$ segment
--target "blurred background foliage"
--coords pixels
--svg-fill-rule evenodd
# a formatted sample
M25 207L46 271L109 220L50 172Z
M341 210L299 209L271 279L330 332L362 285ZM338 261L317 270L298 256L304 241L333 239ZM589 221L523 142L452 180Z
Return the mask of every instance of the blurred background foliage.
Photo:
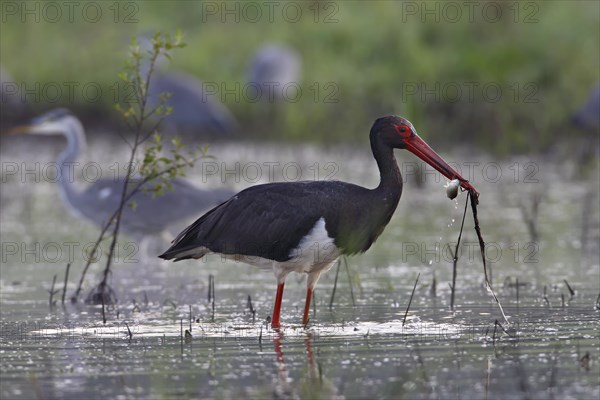
M548 152L571 142L567 139L597 137L597 129L575 129L569 122L571 115L586 101L592 88L600 79L600 1L494 2L503 15L493 22L483 16L482 9L487 2L477 2L471 21L466 8L461 6L462 17L453 22L453 10L442 13L444 2L415 3L419 9L441 7L437 15L407 15L407 3L396 1L300 2L303 15L297 22L287 22L282 16L283 1L276 8L271 22L266 8L258 1L264 15L256 22L230 14L207 15L207 5L224 6L222 2L147 1L120 3L117 23L108 3L101 3L104 16L96 23L86 23L76 11L74 23L63 17L59 22L25 20L19 16L3 16L1 31L1 64L18 83L29 89L42 89L46 83L80 82L80 87L89 82L99 83L103 95L95 102L86 101L76 88L74 99L64 94L54 104L28 95L27 117L58 106L68 107L82 117L84 124L91 128L117 120L112 106L117 96L117 72L122 69L131 36L150 32L183 30L187 47L176 52L169 67L228 88L244 87L247 67L255 51L266 43L283 43L297 50L302 58L302 94L297 101L283 101L274 112L264 113L264 104L247 101L239 90L237 95L220 93L222 100L241 124L238 138L288 141L347 142L358 140L366 146L368 130L374 118L391 113L408 117L432 146L459 144L504 157L512 153ZM489 84L502 90L499 97L491 87L486 100L483 87ZM12 116L2 113L5 123ZM226 3L234 10L236 3Z

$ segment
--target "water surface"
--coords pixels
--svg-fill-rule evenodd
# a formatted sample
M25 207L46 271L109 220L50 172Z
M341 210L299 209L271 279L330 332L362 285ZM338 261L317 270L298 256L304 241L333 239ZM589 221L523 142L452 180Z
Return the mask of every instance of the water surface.
M160 263L153 255L167 244L159 240L143 250L130 238L123 238L110 281L120 301L105 310L107 322L103 324L101 307L60 301L66 263L72 261L68 290L71 295L84 265L85 246L95 240L96 227L67 213L51 179L3 175L0 218L2 231L0 389L1 398L339 398L524 398L591 399L600 397L600 328L597 298L600 291L598 175L585 176L573 165L518 159L496 164L483 158L446 155L449 161L476 163L471 179L481 193L479 217L488 252L494 287L508 319L508 324L484 286L483 271L470 211L466 219L456 281L455 306L451 311L452 254L446 244L457 242L465 195L452 202L446 198L442 179L428 173L421 188L408 173L417 160L404 152L397 152L407 180L399 208L380 240L364 255L348 258L348 270L340 266L334 301L330 307L337 267L322 277L315 292L315 306L308 327L299 326L304 298L304 276L288 276L282 311L282 331L274 332L265 321L271 312L276 283L272 274L213 255L203 262ZM319 150L311 146L240 145L221 144L212 147L218 163L197 166L187 177L198 185L243 187L271 180L333 178L374 186L377 181L375 165L368 153L352 150ZM34 155L2 147L3 162L50 163L54 158L53 150ZM89 156L108 171L120 152L101 142ZM536 225L540 238L534 241L523 216L541 195ZM103 265L93 265L83 290L86 295L97 281ZM207 301L209 274L215 278L215 302ZM56 304L50 308L48 291L56 274ZM407 308L417 275L421 274L408 313Z

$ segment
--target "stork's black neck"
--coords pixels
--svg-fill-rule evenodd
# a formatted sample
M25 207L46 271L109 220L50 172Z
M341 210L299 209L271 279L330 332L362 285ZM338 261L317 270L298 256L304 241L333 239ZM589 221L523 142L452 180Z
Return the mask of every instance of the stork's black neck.
M402 191L402 185L403 185L401 173L393 153L393 148L382 141L380 137L376 135L371 135L371 146L374 157L377 163L380 174L380 181L379 185L374 191L386 194L391 194L394 199L398 202Z
M329 236L334 237L336 246L341 249L342 254L353 254L366 251L383 231L385 227L389 222L399 202L402 190L402 178L393 153L393 148L382 139L378 132L372 132L371 137L371 143L372 151L380 172L380 184L374 189L354 192L348 203L341 202L325 215Z

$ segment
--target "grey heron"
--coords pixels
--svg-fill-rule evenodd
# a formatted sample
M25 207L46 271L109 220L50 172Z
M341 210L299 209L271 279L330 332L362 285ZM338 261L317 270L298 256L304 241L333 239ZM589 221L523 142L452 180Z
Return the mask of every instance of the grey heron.
M57 157L58 174L57 179L60 185L60 193L66 208L76 216L85 218L102 227L119 206L125 176L97 179L83 191L78 189L72 172L80 154L86 150L86 139L84 129L79 119L65 109L56 109L34 119L30 125L15 128L12 133L24 133L38 135L63 135L67 141L66 149ZM234 193L228 189L203 190L180 178L176 178L171 181L173 190L157 197L148 191L142 190L133 195L131 201L135 202L135 207L126 206L121 219L121 227L124 232L140 239L146 237L165 233L170 225L197 215L201 210L210 208L229 198Z
M600 84L597 84L590 92L587 102L580 107L572 116L572 121L574 125L583 129L588 129L596 132L600 126Z
M279 101L286 95L286 90L290 84L298 84L301 73L301 59L298 53L291 48L283 45L273 44L269 44L260 48L254 56L249 66L247 79L248 83L255 92L248 95L251 99L255 98L270 102Z
M213 90L214 84L210 82L205 82L190 74L179 71L169 70L168 59L161 53L155 61L154 70L149 87L148 107L151 109L159 105L159 95L167 92L170 96L166 102L168 106L172 107L173 111L162 123L163 129L168 133L177 134L191 138L199 135L210 136L225 136L233 134L239 129L239 124L231 112L220 100L217 91ZM148 53L153 53L153 34L146 33L140 37L139 45L141 49ZM146 76L150 67L148 60L142 64L141 76Z
M169 133L174 133L191 137L200 134L217 136L230 135L236 132L239 126L237 121L227 107L219 101L218 96L211 91L207 89L207 84L191 75L181 72L158 71L151 79L149 91L149 107L152 108L158 105L158 94L167 93L171 94L165 104L173 108L173 112L165 119L164 124Z

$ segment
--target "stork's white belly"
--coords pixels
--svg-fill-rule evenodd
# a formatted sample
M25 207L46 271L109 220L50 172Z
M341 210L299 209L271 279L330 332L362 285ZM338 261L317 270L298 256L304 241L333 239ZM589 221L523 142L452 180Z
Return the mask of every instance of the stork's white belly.
M329 269L341 253L335 244L334 239L329 237L325 227L325 222L324 218L320 218L309 232L289 254L290 259L284 262L280 262L256 256L238 255L224 255L225 258L246 263L255 266L266 269L272 269L278 280L282 280L285 276L291 272L306 273L314 273L323 272Z

